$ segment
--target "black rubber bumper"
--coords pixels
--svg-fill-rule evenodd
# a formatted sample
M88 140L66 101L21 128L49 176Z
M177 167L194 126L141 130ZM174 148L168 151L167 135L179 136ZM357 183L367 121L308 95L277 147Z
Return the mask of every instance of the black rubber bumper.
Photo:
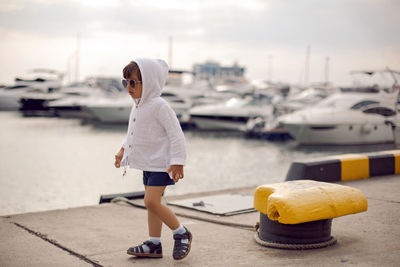
M260 239L264 241L273 243L290 244L311 244L325 242L330 240L334 237L331 236L331 229L332 219L328 219L316 221L297 224L282 224L276 221L270 220L266 214L260 213L260 226L258 231L258 235Z

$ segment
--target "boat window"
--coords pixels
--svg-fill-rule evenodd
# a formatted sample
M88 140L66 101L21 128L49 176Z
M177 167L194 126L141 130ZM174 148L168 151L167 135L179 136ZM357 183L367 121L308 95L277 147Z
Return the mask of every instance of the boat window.
M162 97L175 97L176 95L172 93L170 93L164 92L166 93L162 93L161 96Z
M351 108L352 109L356 110L361 108L362 107L374 104L379 104L379 102L375 101L363 101L359 102L353 105Z
M310 129L315 130L332 130L336 128L336 126L332 125L334 126L311 126Z
M179 99L174 99L170 102L179 103L185 103L183 100Z
M372 114L376 114L381 115L386 117L391 116L397 115L395 114L397 113L393 110L385 107L372 107L374 108L370 108L363 111L365 113Z
M29 87L26 85L17 85L15 86L5 87L5 89L17 89Z
M320 107L342 108L340 109L346 108L346 109L351 107L355 105L353 104L364 100L360 99L360 94L349 94L337 93L339 94L335 94L331 95L324 99L316 103L315 106ZM358 100L358 102L354 102Z
M83 94L78 92L67 92L64 94L72 96L78 96L85 95L87 94Z

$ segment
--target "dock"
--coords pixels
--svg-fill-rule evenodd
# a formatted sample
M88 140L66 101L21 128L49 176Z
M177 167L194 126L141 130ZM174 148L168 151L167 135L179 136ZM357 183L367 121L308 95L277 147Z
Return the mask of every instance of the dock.
M307 250L286 250L263 247L256 243L253 238L256 232L252 228L259 220L259 212L254 212L228 216L218 216L174 206L169 207L179 214L178 219L193 232L193 244L190 254L180 262L172 259L173 240L171 231L164 224L162 238L164 258L160 259L137 258L126 254L127 247L139 244L148 238L146 210L134 207L123 202L103 204L99 205L5 216L0 216L0 266L181 266L336 266L341 265L364 266L399 266L400 260L400 175L388 175L367 179L357 180L338 183L361 189L368 201L368 212L333 219L332 234L337 240L337 244L326 248ZM166 201L228 193L238 193L252 195L256 187L249 187L211 192L165 197ZM144 200L134 200L139 206Z

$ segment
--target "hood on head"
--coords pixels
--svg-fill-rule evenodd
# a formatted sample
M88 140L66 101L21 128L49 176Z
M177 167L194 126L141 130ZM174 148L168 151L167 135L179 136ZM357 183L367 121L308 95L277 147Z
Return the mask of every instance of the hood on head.
M153 98L161 96L161 91L166 81L168 74L168 64L164 60L158 59L141 58L133 60L138 66L140 70L142 79L142 95L140 103L142 104Z

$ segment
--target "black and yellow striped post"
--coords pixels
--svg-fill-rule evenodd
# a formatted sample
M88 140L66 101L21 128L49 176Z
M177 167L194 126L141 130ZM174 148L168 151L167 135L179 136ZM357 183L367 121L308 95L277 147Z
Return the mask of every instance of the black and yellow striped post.
M374 153L360 154L346 154L327 157L315 160L296 161L292 163L286 177L286 181L294 180L307 179L318 181L329 182L346 181L360 179L365 179L370 177L387 175L398 174L400 173L400 150L392 150L390 151L383 151Z

